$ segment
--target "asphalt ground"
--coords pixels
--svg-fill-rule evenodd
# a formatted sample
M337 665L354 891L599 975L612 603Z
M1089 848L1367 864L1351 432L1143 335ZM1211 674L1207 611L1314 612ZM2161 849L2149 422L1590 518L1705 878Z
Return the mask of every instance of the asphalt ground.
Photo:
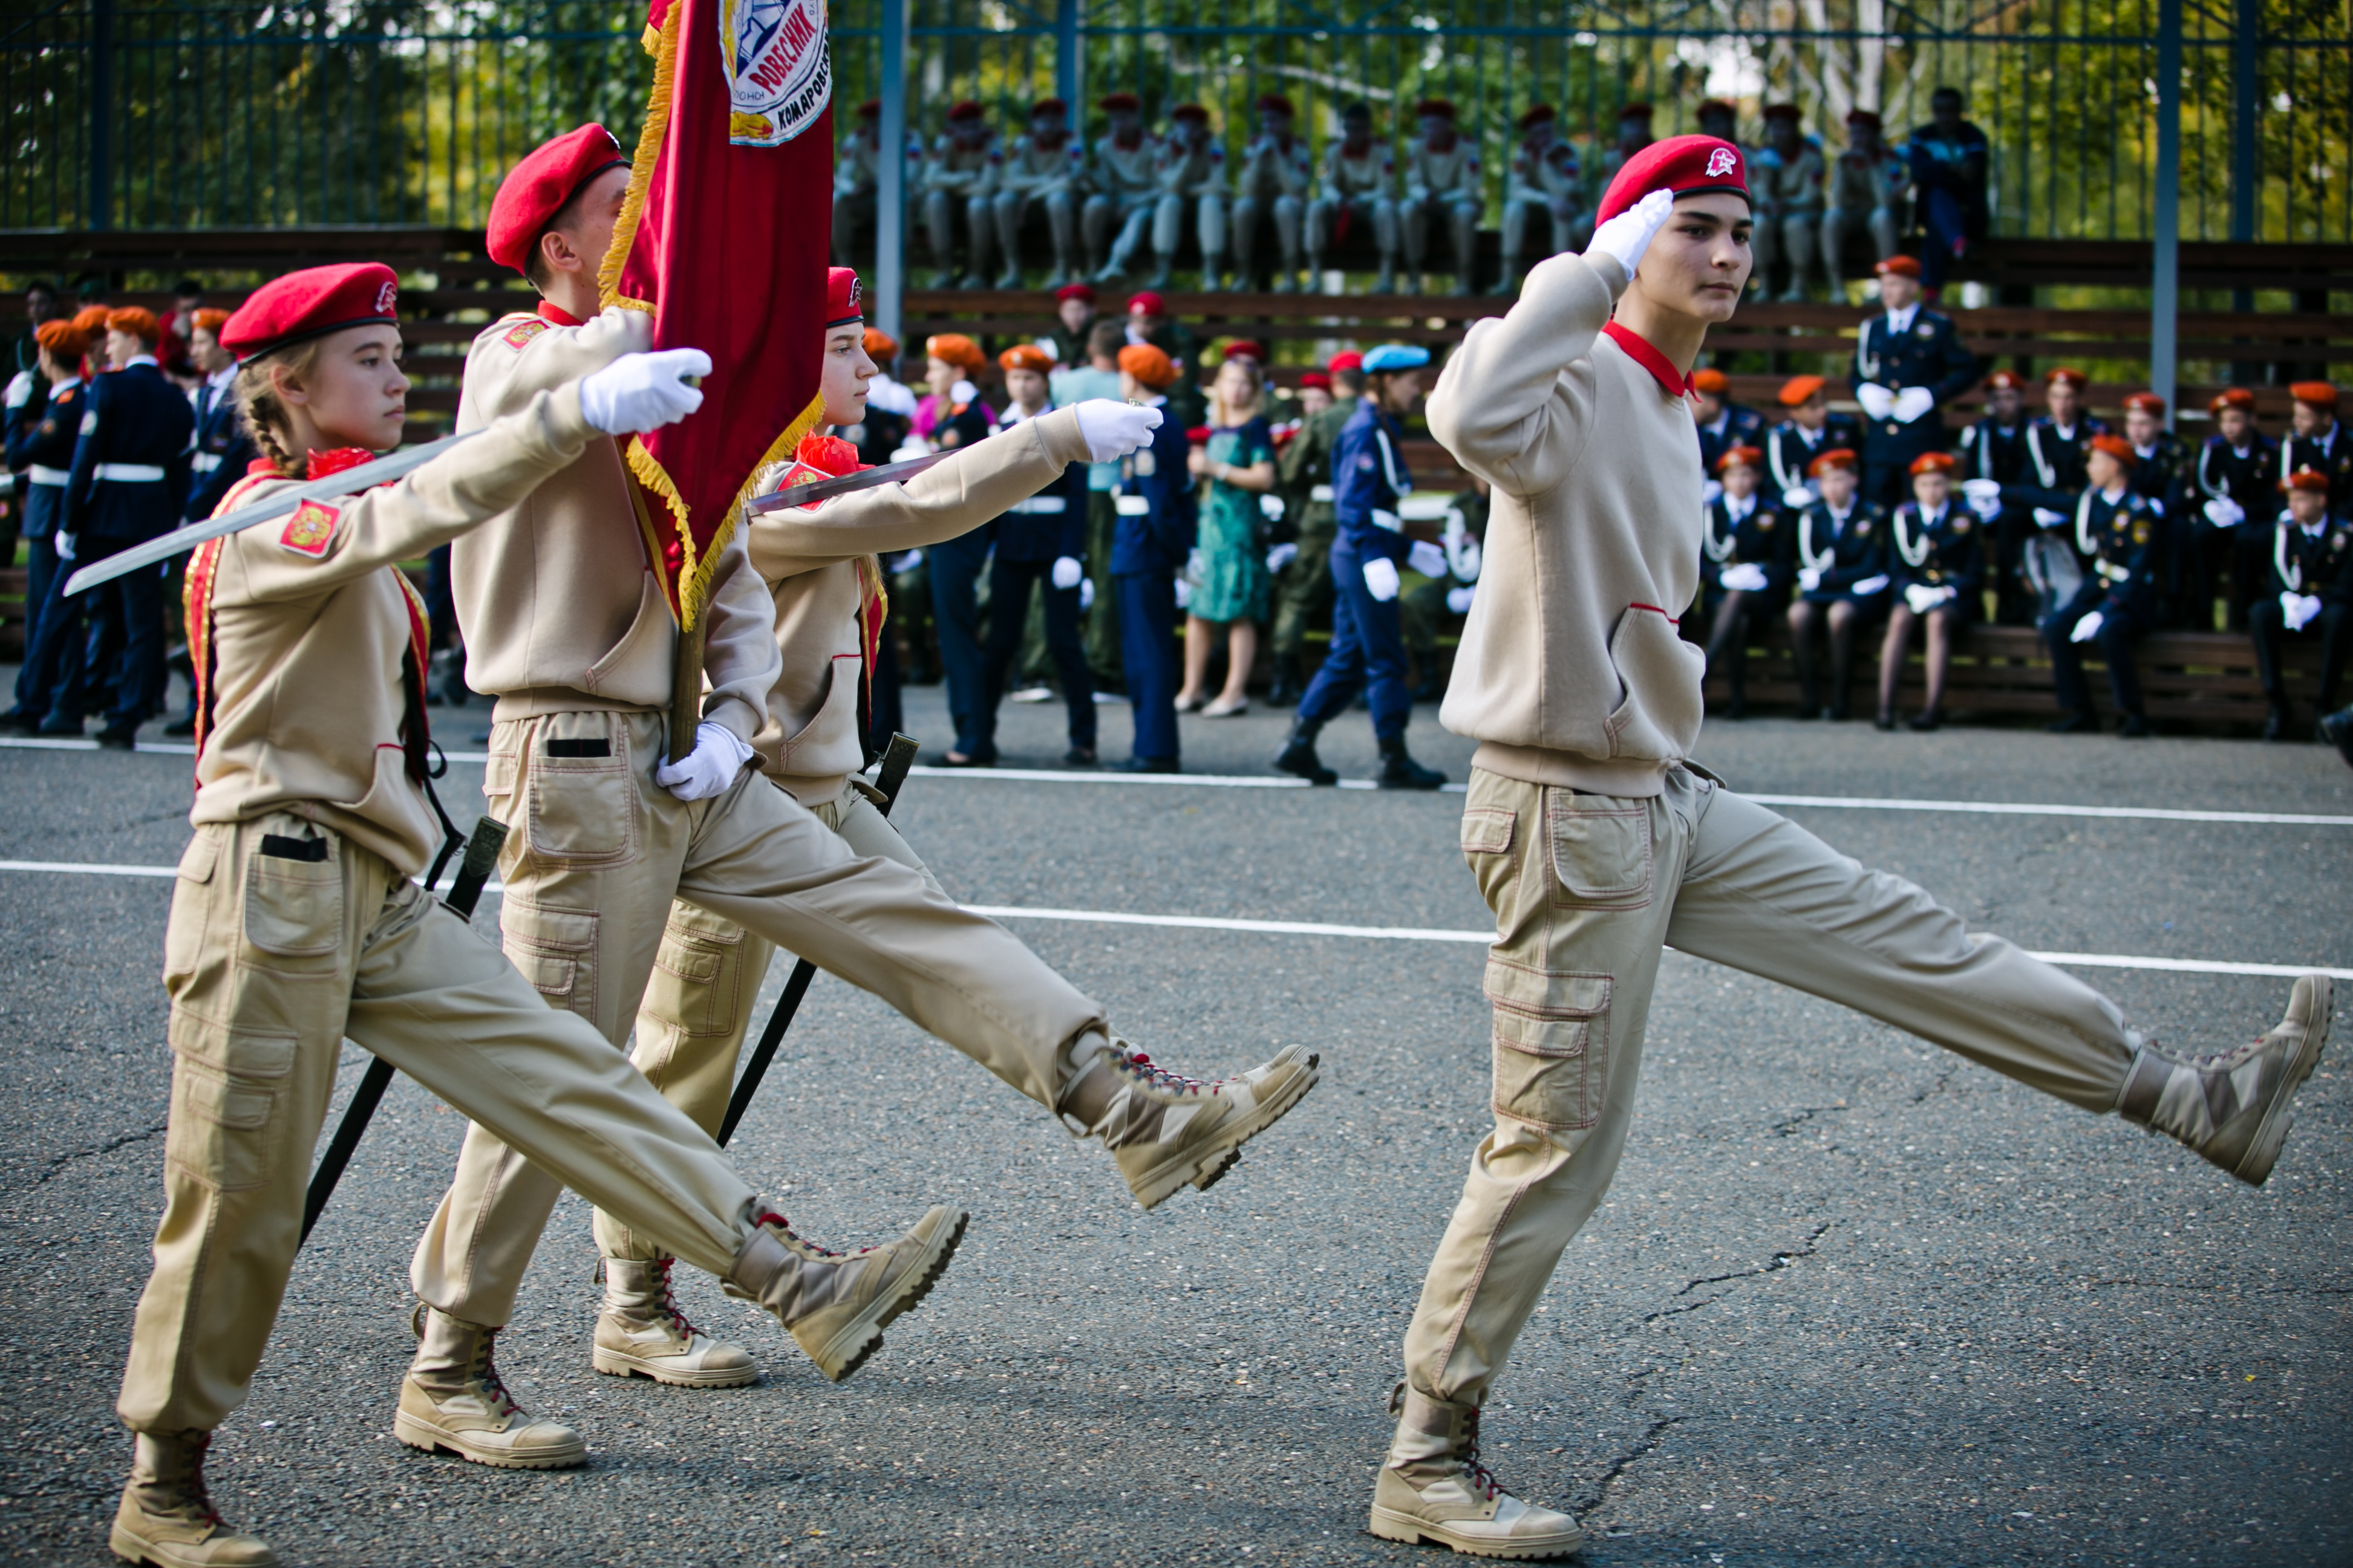
M973 1210L957 1263L851 1384L825 1384L767 1320L695 1276L681 1290L696 1322L754 1347L767 1375L750 1390L693 1393L595 1375L586 1362L596 1290L586 1206L565 1200L500 1348L503 1371L527 1405L584 1427L592 1459L571 1474L498 1471L407 1450L388 1435L408 1336L407 1253L448 1175L462 1119L401 1080L298 1268L251 1402L222 1429L211 1469L219 1505L296 1563L1423 1563L1444 1558L1362 1532L1403 1330L1471 1150L1486 1125L1488 1047L1477 944L1006 918L1155 1055L1198 1074L1236 1069L1296 1040L1322 1050L1324 1081L1214 1190L1137 1213L1104 1155L860 992L820 978L733 1150L749 1178L812 1237L844 1246L890 1234L934 1200ZM2343 1040L2306 1089L2279 1173L2258 1193L2113 1119L2095 1120L1857 1016L1744 973L1671 953L1661 974L1636 1129L1608 1204L1567 1257L1488 1412L1488 1456L1514 1491L1584 1517L1589 1563L2324 1563L2353 1561L2352 1102ZM111 1412L155 1216L168 1070L158 961L169 879L0 871L0 1558L96 1564L129 1451ZM1486 914L1456 853L1457 796L921 776L898 817L955 897L994 906L1477 931ZM2047 952L2353 967L2353 826L1799 807L1789 814L1849 854L1923 882L1979 926ZM2353 771L2320 747L1954 729L1926 736L1763 720L1707 728L1701 759L1749 793L2353 816ZM185 840L188 758L0 748L0 859L169 868ZM2083 972L2162 1039L2219 1047L2271 1024L2285 979L2107 967ZM1282 718L1185 722L1188 768L1262 776ZM1007 764L1048 767L1062 750L1059 706L1007 710ZM1326 754L1354 778L1372 773L1369 725L1353 714L1328 732ZM1459 782L1469 751L1421 710L1413 743ZM913 719L934 745L947 739L937 690L910 692ZM487 724L481 709L438 719L453 750ZM1124 754L1125 709L1103 709L1105 755ZM447 795L465 802L480 768L459 762Z

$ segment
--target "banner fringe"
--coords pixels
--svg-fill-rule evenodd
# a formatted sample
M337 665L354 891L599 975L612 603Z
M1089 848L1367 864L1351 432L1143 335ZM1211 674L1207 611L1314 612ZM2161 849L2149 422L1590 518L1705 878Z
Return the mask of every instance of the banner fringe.
M633 158L623 207L617 221L612 242L599 266L598 283L601 304L609 307L617 304L651 312L652 305L619 295L620 276L634 246L652 178L666 135L672 106L682 5L671 5L659 27L648 26L642 45L655 58L654 79L649 93L646 117Z

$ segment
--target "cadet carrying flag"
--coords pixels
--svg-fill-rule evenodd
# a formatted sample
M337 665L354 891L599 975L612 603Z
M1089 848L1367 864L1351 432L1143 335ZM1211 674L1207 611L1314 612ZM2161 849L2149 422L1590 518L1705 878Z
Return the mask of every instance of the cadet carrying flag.
M669 510L665 563L681 627L696 628L712 571L764 465L788 457L822 414L818 383L829 252L832 80L823 0L652 0L644 42L657 66L627 196L599 279L602 300L653 313L655 348L701 347L714 362L699 413L628 443L628 464L656 506Z

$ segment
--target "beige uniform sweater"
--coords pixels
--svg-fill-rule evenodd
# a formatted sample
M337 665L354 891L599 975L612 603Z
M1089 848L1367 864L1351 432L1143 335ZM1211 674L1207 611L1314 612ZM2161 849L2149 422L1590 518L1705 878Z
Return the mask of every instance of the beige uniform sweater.
M1473 764L1507 776L1627 798L1661 794L1666 764L1684 758L1701 729L1703 652L1679 637L1676 620L1696 591L1703 503L1695 428L1687 398L1674 396L1602 331L1626 279L1614 259L1557 256L1536 266L1508 315L1474 323L1447 363L1427 407L1430 432L1467 468L1494 487L1483 568L1440 717L1446 729L1481 742Z
M211 572L212 725L198 760L194 824L231 822L282 811L307 817L375 851L405 876L419 871L442 835L420 786L406 774L400 731L405 708L402 662L411 645L411 607L394 563L420 556L511 508L601 437L582 419L576 385L537 394L472 441L442 455L392 485L331 503L307 503L291 517L259 524L224 539ZM237 498L243 505L298 482L289 479L252 486Z
M814 509L787 508L752 518L748 543L751 564L773 593L775 636L783 668L769 694L765 724L753 742L764 772L806 805L817 805L839 796L847 775L865 765L857 695L864 662L858 617L874 553L932 546L969 532L1052 483L1071 463L1089 456L1074 410L1058 410L991 435L912 479L819 502Z
M468 684L495 696L498 721L576 710L665 712L670 700L678 629L649 558L617 439L592 440L580 458L508 510L459 542L451 554L454 597L466 644ZM651 317L618 308L578 326L557 326L535 316L515 316L496 322L474 341L465 372L458 429L473 429L528 403L534 395L650 345ZM712 580L708 606L703 715L748 741L758 731L777 667L766 592L744 563L740 527Z

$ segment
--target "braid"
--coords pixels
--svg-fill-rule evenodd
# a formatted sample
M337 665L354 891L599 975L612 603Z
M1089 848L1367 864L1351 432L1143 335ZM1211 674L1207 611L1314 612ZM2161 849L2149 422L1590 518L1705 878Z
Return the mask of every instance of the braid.
M298 473L301 466L290 449L291 420L271 376L271 362L283 363L292 376L302 377L313 368L324 345L316 339L272 354L260 355L239 367L232 386L242 426L266 458L287 473Z

